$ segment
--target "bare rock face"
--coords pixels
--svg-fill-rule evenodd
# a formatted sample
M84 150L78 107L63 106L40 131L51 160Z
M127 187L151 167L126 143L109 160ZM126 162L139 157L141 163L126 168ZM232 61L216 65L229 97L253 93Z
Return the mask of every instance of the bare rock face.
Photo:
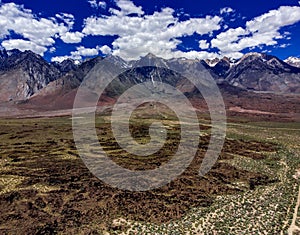
M52 65L57 68L60 72L64 74L70 72L68 71L73 71L77 69L78 68L78 64L74 60L70 59L67 59L61 62L53 62Z
M300 69L292 66L279 59L276 57L268 55L256 53L249 53L244 56L237 62L231 68L228 73L227 77L225 79L231 84L235 86L249 90L257 91L276 92L290 93L291 92L296 93L300 93Z
M1 49L3 50L0 50L0 61L1 63L8 58L8 55L6 50L5 49Z
M10 51L2 50L0 52L0 102L25 100L27 99L40 90L45 87L51 82L54 81L70 70L74 68L69 62L62 62L62 65L59 67L50 64L46 61L40 56L30 51L21 52L21 51L15 49Z
M218 76L222 78L225 78L228 74L229 70L230 72L231 66L232 64L228 58L224 57L224 58L218 61L213 67L213 72Z
M216 64L220 62L220 59L218 58L214 58L216 59L206 59L205 61L210 67L214 67Z

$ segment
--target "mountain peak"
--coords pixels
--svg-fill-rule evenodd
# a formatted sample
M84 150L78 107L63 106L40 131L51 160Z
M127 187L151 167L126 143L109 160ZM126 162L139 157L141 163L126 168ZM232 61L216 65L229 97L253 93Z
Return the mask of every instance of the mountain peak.
M251 61L255 61L266 62L270 60L274 60L274 59L279 61L279 59L277 57L263 53L253 52L249 52L251 53L248 53L243 56L235 63L236 65L244 63L250 63Z
M284 62L292 66L300 68L300 58L292 56L288 57L285 61L284 59Z
M78 65L77 61L69 58L65 60L64 60L61 62L52 62L52 63L54 66L55 67L63 74L65 74L70 71L75 70L78 66Z
M248 53L244 55L239 59L237 63L241 62L247 59L252 59L263 58L263 54L261 53L255 52L252 52Z
M152 59L155 58L159 58L157 56L150 52L148 54L141 58L148 58Z
M215 58L213 59L206 59L205 61L210 67L214 67L220 60L219 58Z
M116 64L122 68L128 68L130 67L126 61L120 57L116 55L109 54L106 58L110 61Z
M169 67L166 64L166 60L151 53L148 53L146 56L142 57L138 60L137 61L133 61L132 65L135 66L152 66L165 67Z

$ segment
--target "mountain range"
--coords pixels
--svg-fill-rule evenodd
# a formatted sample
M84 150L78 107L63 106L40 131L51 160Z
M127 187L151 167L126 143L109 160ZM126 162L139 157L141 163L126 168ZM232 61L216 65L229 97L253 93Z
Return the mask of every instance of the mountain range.
M106 101L109 102L115 98L116 92L120 87L127 88L144 80L136 78L154 79L150 77L161 72L165 75L160 77L160 81L169 83L173 86L184 88L187 95L196 99L198 93L190 86L185 83L180 76L167 68L172 67L179 71L207 70L216 81L223 95L228 110L260 110L264 112L273 112L286 113L286 108L289 112L296 113L300 110L298 96L300 92L300 70L297 63L300 59L292 58L283 61L274 56L260 53L248 53L238 60L227 58L208 60L177 58L167 60L149 54L136 61L126 61L119 57L110 55L108 59L112 63L128 71L118 79L118 84L106 89ZM96 57L85 61L79 64L72 60L66 60L60 63L49 63L40 56L30 51L10 50L12 51L0 50L0 98L1 108L10 106L33 109L50 110L71 109L78 87L89 72L102 61L103 57ZM133 68L140 66L145 66L138 70ZM163 69L165 71L157 71Z

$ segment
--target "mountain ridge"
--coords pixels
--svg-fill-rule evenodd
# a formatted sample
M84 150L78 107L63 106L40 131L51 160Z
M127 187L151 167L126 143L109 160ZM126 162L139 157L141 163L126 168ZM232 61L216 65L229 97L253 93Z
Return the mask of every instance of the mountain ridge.
M56 80L60 78L66 71L61 71L52 64L44 60L41 56L34 53L30 51L26 51L22 52L15 49L10 51L6 51L2 50L0 54L0 101L4 102L7 101L16 101L25 100L29 98L40 90L45 87L51 82Z
M226 57L210 61L206 60L180 58L166 59L161 58L149 53L138 60L127 62L118 56L109 55L108 58L111 62L124 69L152 65L165 68L176 68L177 72L188 70L208 70L213 78L220 84L226 83L234 87L257 92L294 93L300 93L300 68L291 65L274 56L260 53L249 53L244 55L241 59L234 61ZM69 59L59 63L49 63L40 56L30 51L22 52L16 49L11 51L0 50L0 102L27 100L33 98L50 94L62 94L78 87L84 78L92 68L98 64L103 58L99 56L85 61L78 65L74 61Z
M109 109L116 101L118 95L130 87L144 81L158 81L170 84L180 90L188 98L195 108L201 112L207 112L207 104L200 91L196 89L194 85L181 75L187 72L201 74L201 72L210 74L217 84L223 97L228 115L233 116L237 115L263 119L264 120L298 120L300 116L299 112L300 108L299 96L300 92L300 68L291 66L276 57L269 55L254 53L246 55L239 60L234 61L229 58L218 59L209 65L206 61L197 59L175 58L166 60L151 54L147 55L136 61L126 62L121 58L110 55L105 59L109 63L120 68L124 73L116 78L112 84L106 88L97 105L101 110ZM97 57L86 60L78 65L72 60L65 61L60 64L48 63L41 57L30 52L21 52L16 50L12 52L0 51L0 90L0 116L22 117L68 115L72 113L73 104L79 87L91 71L97 71L101 73L101 63L104 58ZM90 84L95 87L101 87L96 78ZM18 56L17 60L12 60L13 56ZM51 78L45 75L50 72Z

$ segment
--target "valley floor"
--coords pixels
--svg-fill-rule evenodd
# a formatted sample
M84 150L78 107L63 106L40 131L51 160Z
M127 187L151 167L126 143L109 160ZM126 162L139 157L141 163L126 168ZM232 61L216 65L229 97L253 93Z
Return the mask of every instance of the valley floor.
M218 161L211 171L201 179L197 174L209 137L209 122L204 119L200 119L201 142L197 156L188 169L175 181L159 189L134 193L113 188L99 180L89 172L78 155L72 134L71 117L54 117L56 118L1 119L0 144L0 234L7 234L215 234L299 234L300 221L299 200L300 143L300 122L251 122L244 119L230 119L224 149ZM97 131L100 143L104 146L108 155L117 163L131 169L151 169L159 164L163 164L169 159L164 157L176 142L177 129L172 120L165 121L170 131L167 149L160 152L158 156L154 155L146 161L124 153L116 146L109 130L109 123L106 116L97 117ZM147 138L147 134L138 132L135 137L142 142ZM146 122L139 123L133 131L144 130Z

